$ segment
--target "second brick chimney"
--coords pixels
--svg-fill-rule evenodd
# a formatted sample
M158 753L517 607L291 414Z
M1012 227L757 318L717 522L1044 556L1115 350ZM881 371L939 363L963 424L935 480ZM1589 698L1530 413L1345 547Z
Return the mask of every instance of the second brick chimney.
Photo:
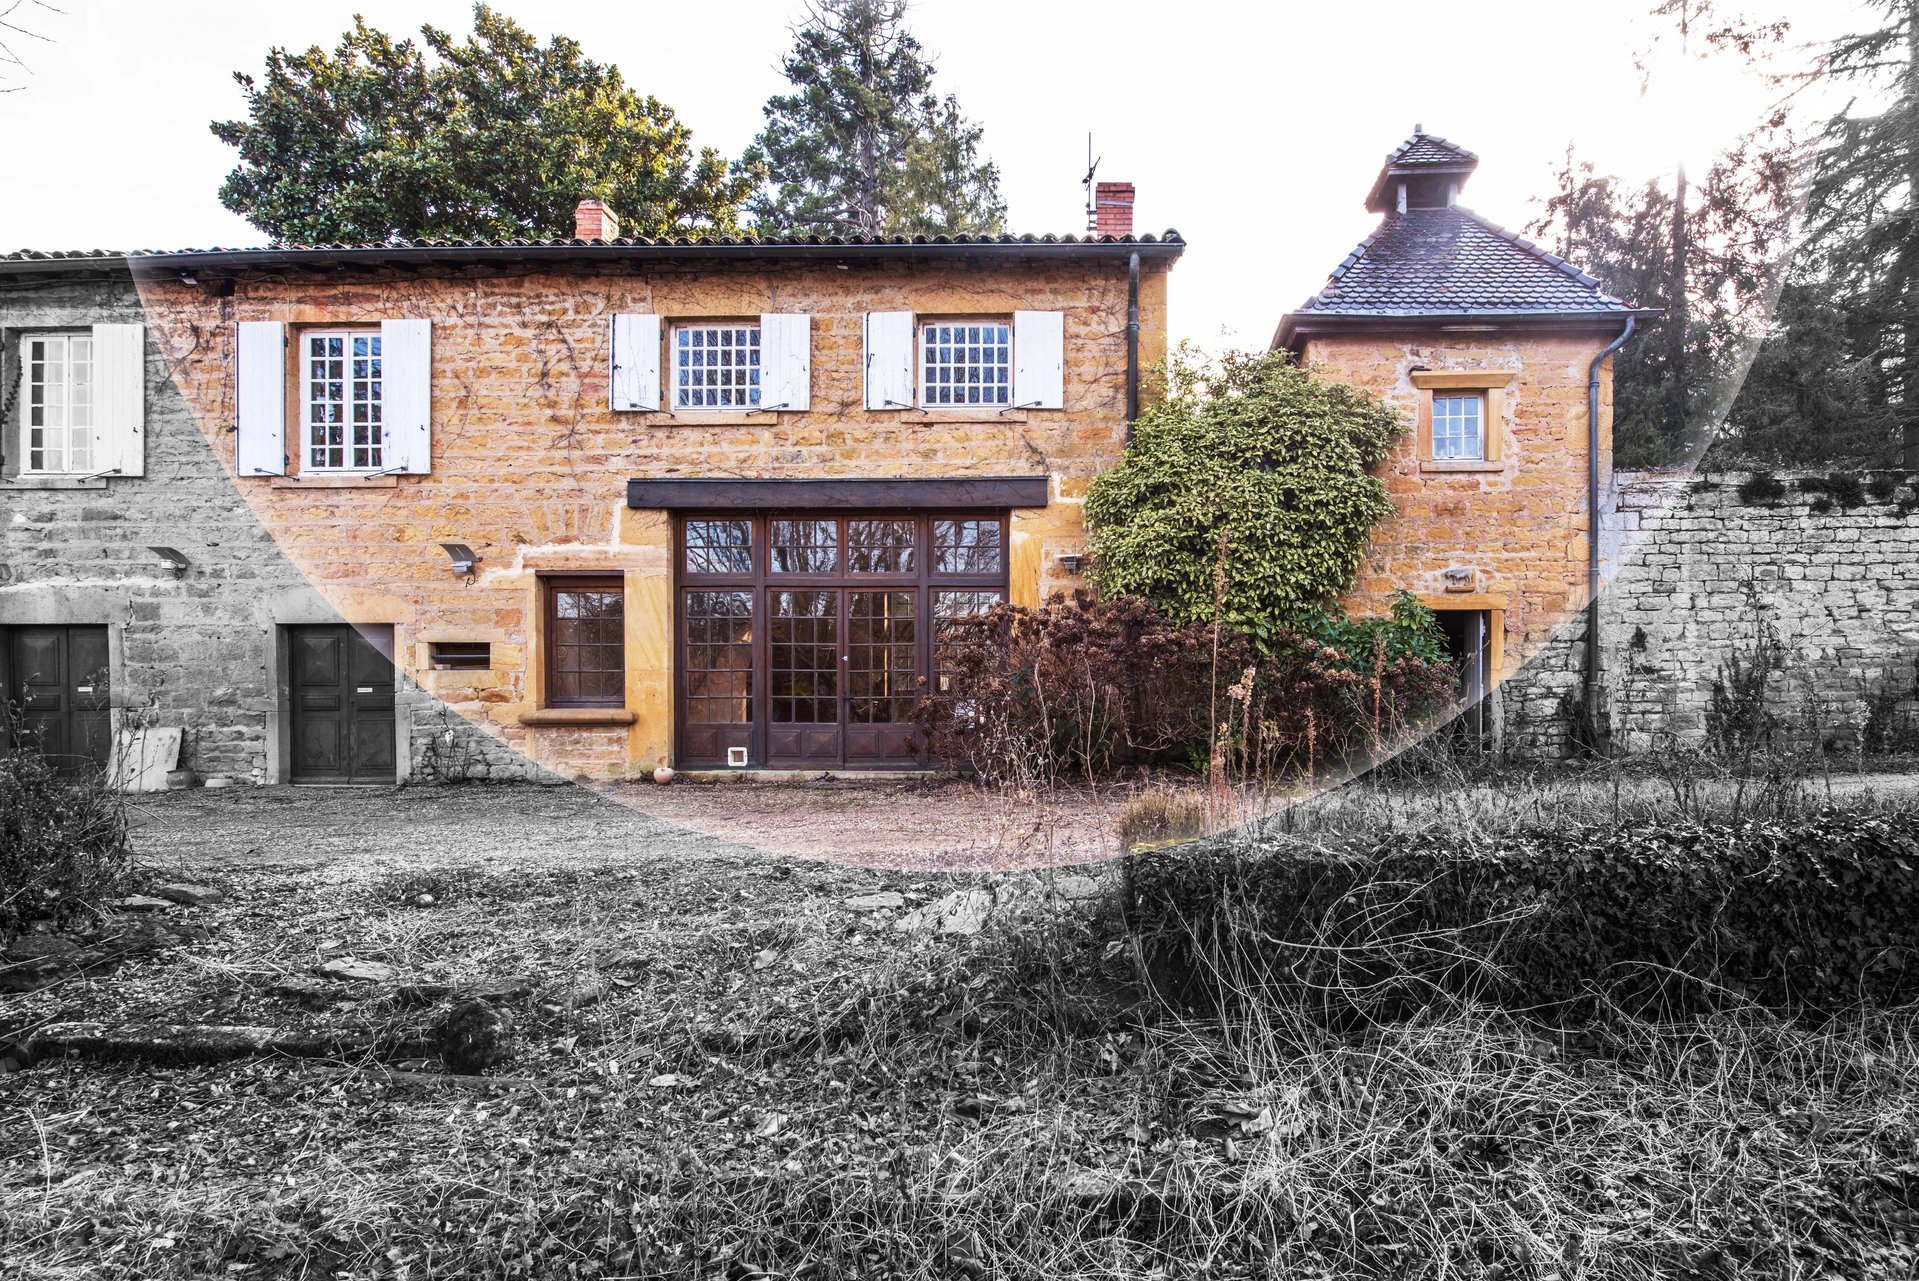
M611 241L619 238L619 221L612 211L601 201L596 199L585 199L576 206L574 239L588 241Z
M1103 236L1124 236L1133 232L1134 184L1127 182L1098 182L1095 188L1095 232Z

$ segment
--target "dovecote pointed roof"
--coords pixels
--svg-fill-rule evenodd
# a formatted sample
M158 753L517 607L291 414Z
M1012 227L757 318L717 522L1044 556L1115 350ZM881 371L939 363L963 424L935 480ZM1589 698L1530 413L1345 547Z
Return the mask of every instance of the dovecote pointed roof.
M1387 157L1366 199L1366 208L1376 212L1384 212L1395 205L1397 180L1445 175L1454 177L1454 188L1461 187L1480 162L1476 154L1444 138L1424 133L1422 125L1415 124L1413 134Z
M1630 304L1606 292L1598 281L1570 262L1452 202L1457 186L1479 163L1473 152L1417 130L1410 139L1389 155L1367 203L1383 215L1378 227L1340 262L1321 289L1282 319L1274 345L1293 347L1304 333L1428 324L1609 325L1636 311ZM1401 208L1396 185L1427 182L1423 197ZM1391 187L1392 199L1379 199Z

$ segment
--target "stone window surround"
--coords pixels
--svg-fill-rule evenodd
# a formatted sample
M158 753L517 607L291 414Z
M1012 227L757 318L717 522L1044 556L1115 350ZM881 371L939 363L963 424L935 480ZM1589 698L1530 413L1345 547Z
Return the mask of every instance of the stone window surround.
M0 463L4 463L4 474L0 476L0 490L78 490L103 491L111 488L108 477L91 477L83 473L30 472L25 469L26 447L25 342L33 338L54 335L78 335L90 332L89 323L76 322L25 326L6 326L5 331L6 342L0 345L0 387L11 389L17 384L19 391L11 417L0 423L4 438L0 443Z
M1465 369L1461 370L1414 370L1407 376L1419 394L1416 414L1418 466L1422 473L1457 473L1498 472L1507 469L1504 454L1504 412L1507 393L1517 376L1517 371L1506 369ZM1432 433L1434 391L1480 391L1484 396L1484 459L1439 459L1434 456Z
M283 440L296 446L287 450L287 473L263 478L271 489L379 489L399 487L398 475L386 469L317 469L306 466L307 416L306 339L313 334L327 332L380 332L380 319L343 315L326 309L302 308L282 320L285 327L285 353L283 357Z
M670 414L692 416L703 422L717 422L722 419L763 419L770 423L778 422L777 410L762 410L759 406L759 385L752 388L753 399L749 404L730 406L681 405L679 379L681 353L678 338L683 331L730 329L751 331L757 336L761 328L760 316L712 315L684 315L663 318L662 335L664 346L662 405ZM759 348L756 344L753 349L753 367L759 368Z
M620 579L629 604L632 599L632 583L624 581L628 570L618 565L600 567L573 565L563 568L541 568L532 573L527 600L529 626L524 632L527 704L516 718L519 724L532 728L593 727L623 730L639 720L637 713L624 706L548 705L547 687L549 667L547 629L545 622L549 590L571 581ZM625 610L627 631L625 650L627 661L627 679L631 680L634 649L631 634L636 612L630 606Z

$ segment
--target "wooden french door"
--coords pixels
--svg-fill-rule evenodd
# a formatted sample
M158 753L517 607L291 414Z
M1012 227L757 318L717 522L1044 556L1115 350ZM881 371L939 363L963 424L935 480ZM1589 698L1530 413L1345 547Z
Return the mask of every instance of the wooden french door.
M373 639L351 625L288 627L288 701L291 723L291 781L297 783L394 783L397 778L395 735L395 676L392 661L374 642L382 641L391 649L390 628L367 628Z
M929 689L936 621L957 611L974 612L1003 597L1006 581L1005 514L801 513L685 517L679 524L678 760L690 766L762 765L773 768L902 767L919 763L920 745L912 710Z
M26 742L63 768L76 772L107 766L112 748L110 671L107 628L103 626L20 626L0 631L0 692L18 710L20 727Z

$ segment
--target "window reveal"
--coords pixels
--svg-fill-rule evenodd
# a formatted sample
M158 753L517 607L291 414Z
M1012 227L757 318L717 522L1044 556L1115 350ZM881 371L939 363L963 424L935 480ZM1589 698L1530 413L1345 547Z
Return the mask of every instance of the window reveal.
M554 707L615 707L624 705L624 589L619 579L602 579L555 579L547 581L547 676L546 705Z
M725 325L685 325L675 328L674 357L674 407L692 409L747 409L761 404L761 331L758 325L729 324Z
M93 469L93 343L90 335L45 335L27 337L23 342L23 362L26 368L26 471L60 474L85 473Z
M927 408L982 405L1007 406L1011 401L1012 371L1012 328L1008 323L954 323L936 322L922 326L921 361L921 405Z
M317 471L352 471L381 470L384 466L383 376L380 332L376 330L310 332L303 337L306 393L306 469Z

